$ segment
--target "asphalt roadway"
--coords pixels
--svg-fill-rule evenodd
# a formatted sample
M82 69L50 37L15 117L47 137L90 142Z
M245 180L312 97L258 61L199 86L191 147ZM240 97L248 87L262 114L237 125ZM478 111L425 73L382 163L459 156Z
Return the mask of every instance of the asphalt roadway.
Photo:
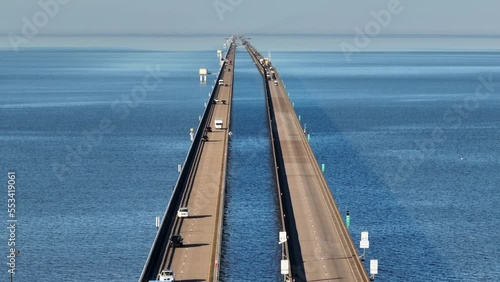
M192 179L183 197L183 205L189 208L190 216L186 218L176 218L176 226L172 234L180 234L184 240L182 247L171 247L164 260L162 269L172 269L176 276L176 281L216 281L218 277L218 272L223 214L228 144L228 138L232 96L235 48L231 48L227 58L233 62L232 64L227 63L223 72L224 85L218 87L216 94L217 103L214 107L210 120L211 132L207 132L208 141L202 142L201 154L199 156L198 163L194 165L191 173ZM215 129L215 119L223 119L222 129ZM222 104L222 100L227 101Z
M272 80L268 80L283 158L285 164L286 176L288 184L303 262L305 277L296 277L295 281L370 281L360 259L354 245L315 157L289 98L276 70L277 87Z

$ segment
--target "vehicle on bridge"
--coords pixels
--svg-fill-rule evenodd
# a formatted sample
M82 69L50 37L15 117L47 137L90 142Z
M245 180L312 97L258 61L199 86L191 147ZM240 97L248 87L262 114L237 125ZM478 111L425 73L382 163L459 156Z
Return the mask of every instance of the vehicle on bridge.
M189 217L189 209L186 207L182 207L178 210L177 215L180 218Z
M276 80L274 80L274 85L277 86L278 85L278 81Z
M218 84L219 86L224 85L224 79L223 81L222 79L218 81Z
M165 270L162 270L160 274L159 281L175 281L175 275L173 271L169 269Z
M175 247L182 247L183 245L183 239L181 235L172 235L170 239L170 246Z
M223 124L223 120L221 119L215 119L214 124L216 129L222 129Z

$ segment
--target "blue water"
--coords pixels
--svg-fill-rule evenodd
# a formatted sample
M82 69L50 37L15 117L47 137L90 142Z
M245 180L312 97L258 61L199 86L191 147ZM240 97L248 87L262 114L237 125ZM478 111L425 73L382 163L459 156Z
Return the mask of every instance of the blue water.
M351 216L350 233L358 246L362 230L370 231L370 247L367 258L379 259L379 281L493 281L500 279L500 262L499 253L500 196L498 189L500 182L500 98L497 93L500 84L496 84L497 91L482 99L474 99L475 89L480 83L478 77L492 75L494 81L500 82L500 53L369 53L354 55L352 63L348 64L341 53L273 53L273 62L278 68L297 111L311 136L311 144L319 162L326 165L326 178L342 213L349 209ZM426 149L420 149L419 144L424 144Z
M278 232L280 231L279 212L271 151L264 90L262 77L245 48L239 48L236 54L237 63L235 67L234 94L232 107L231 128L232 135L229 146L227 190L223 243L221 281L280 281L280 269L281 249L278 243Z
M500 81L499 53L428 52L424 53L395 52L354 54L349 65L341 53L272 52L272 60L278 68L297 110L311 135L311 144L319 162L326 165L325 175L342 213L351 211L351 234L357 245L362 229L370 232L369 258L379 258L379 281L492 281L500 279L499 239L500 206L500 160L500 100L498 91L463 108L465 101L472 103L479 76L492 74L494 81ZM46 49L13 53L0 51L0 167L4 176L10 168L17 172L18 229L16 237L19 249L17 281L27 281L34 272L40 281L137 281L155 235L154 216L162 215L177 176L177 164L182 163L189 147L189 128L196 126L212 84L199 85L198 68L218 69L215 52L137 52L69 49ZM225 227L221 275L225 281L246 281L253 275L263 277L261 281L279 280L278 222L274 179L272 175L262 83L255 67L243 50L238 50L229 160ZM151 87L140 102L130 100L134 87L141 87L148 74L146 67L160 67L161 82L147 81ZM7 254L5 229L1 234L0 253ZM6 212L0 212L2 224L6 224ZM1 201L0 209L6 211L6 201ZM432 139L436 129L441 137ZM420 149L419 144L431 147L427 150Z
M215 52L160 52L156 53L130 52L47 50L16 53L0 52L0 164L3 183L8 169L17 171L17 214L18 218L17 245L21 252L18 258L16 281L28 281L33 274L41 281L137 281L155 236L155 216L163 214L177 176L177 164L183 162L190 144L189 128L196 126L212 84L199 85L198 69L202 66L217 72L218 62ZM147 80L148 89L145 94L132 92L135 87L142 87L148 66L159 68L162 79L156 86L155 80ZM7 255L7 244L1 243L0 252ZM6 211L6 201L1 200L2 211ZM85 132L93 132L93 138L87 139ZM7 212L1 212L2 225ZM66 170L53 169L53 164ZM2 238L9 234L2 231Z

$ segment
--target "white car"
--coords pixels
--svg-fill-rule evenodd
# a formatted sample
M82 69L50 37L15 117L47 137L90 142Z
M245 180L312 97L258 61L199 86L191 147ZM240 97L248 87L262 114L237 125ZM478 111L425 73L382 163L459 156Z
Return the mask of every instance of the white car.
M160 274L159 280L162 281L175 281L175 275L173 271L169 269L165 270L162 270Z
M186 207L182 207L178 210L177 215L180 218L185 217L189 217L189 209Z

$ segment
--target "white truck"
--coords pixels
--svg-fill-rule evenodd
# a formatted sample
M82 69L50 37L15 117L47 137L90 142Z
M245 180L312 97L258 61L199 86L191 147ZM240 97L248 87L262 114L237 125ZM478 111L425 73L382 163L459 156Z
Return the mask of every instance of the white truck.
M224 81L222 79L218 81L218 84L219 86L224 85Z
M221 119L215 119L214 124L215 128L218 129L222 129L223 124L223 120Z
M186 217L189 217L189 209L186 207L182 207L178 210L177 215L180 218Z
M173 271L169 269L165 269L167 270L162 270L159 276L159 281L171 281L171 282L175 281L175 275Z

